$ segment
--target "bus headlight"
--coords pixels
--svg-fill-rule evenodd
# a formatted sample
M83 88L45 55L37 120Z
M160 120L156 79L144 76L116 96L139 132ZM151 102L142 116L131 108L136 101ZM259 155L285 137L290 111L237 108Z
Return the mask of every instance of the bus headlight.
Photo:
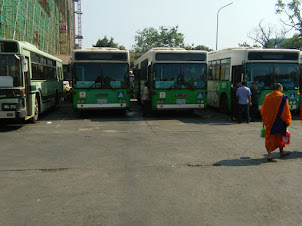
M126 99L125 100L124 98L123 103L126 103Z
M6 111L10 111L9 110L13 111L17 110L17 104L2 104L2 110Z
M296 105L296 101L291 102L295 105Z
M17 104L10 104L9 106L10 110L16 110L17 108Z
M3 110L9 110L10 108L9 104L3 104L2 107Z

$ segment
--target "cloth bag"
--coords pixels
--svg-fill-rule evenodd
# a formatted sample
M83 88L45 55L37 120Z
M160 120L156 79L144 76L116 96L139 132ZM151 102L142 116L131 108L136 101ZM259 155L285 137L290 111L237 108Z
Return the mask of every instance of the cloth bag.
M261 129L260 137L263 138L265 138L265 134L266 128L264 125Z

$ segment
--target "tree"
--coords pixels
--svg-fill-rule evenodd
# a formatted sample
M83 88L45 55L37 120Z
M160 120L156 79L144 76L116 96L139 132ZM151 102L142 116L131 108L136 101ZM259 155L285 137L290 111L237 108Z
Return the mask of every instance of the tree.
M208 51L209 52L214 50L204 45L197 45L195 48L193 43L191 46L185 46L184 48L188 50L201 50Z
M279 14L285 14L288 18L288 20L287 21L281 20L284 24L290 28L290 30L293 29L297 30L299 32L299 36L302 37L302 18L300 12L301 12L300 9L301 2L298 0L291 0L290 2L284 3L284 1L282 0L278 0L276 6L276 13Z
M253 40L256 44L260 44L261 47L266 48L275 48L283 42L285 38L286 33L288 32L284 30L284 29L280 31L277 31L274 26L270 25L265 25L267 26L262 25L263 20L261 20L258 25L258 26L253 29L248 35L249 38Z
M291 38L286 40L282 43L281 44L281 48L288 49L302 49L302 39L298 36L300 35L296 34Z
M158 31L157 29L152 27L146 28L145 27L142 31L138 31L135 33L137 33L135 37L135 45L133 46L135 53L135 57L136 59L146 52L153 48L158 47L184 47L184 36L182 33L178 32L178 26L172 27L171 28L163 26L160 26Z
M102 39L98 39L98 40L95 45L92 46L95 47L109 47L116 48L124 50L125 48L124 46L120 45L120 46L116 43L115 43L113 38L111 36L110 40L106 37L108 36L104 36L104 38Z
M256 44L255 44L252 46L249 44L245 42L243 43L239 43L238 46L241 47L245 47L252 48L252 47L256 48L260 48L260 46L259 46Z

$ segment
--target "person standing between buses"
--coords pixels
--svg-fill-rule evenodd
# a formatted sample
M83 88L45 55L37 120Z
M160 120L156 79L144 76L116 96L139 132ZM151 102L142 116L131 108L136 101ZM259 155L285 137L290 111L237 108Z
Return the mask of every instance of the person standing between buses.
M251 102L252 100L251 113L251 118L252 122L255 122L256 119L258 114L259 108L258 104L260 93L260 92L257 87L257 82L253 82L252 85L251 94L252 92Z
M238 120L238 107L239 109L238 99L237 94L236 96L237 90L240 86L241 88L241 82L236 82L235 87L232 83L231 88L231 103L232 117L232 121L234 121Z
M150 111L150 95L149 93L148 82L145 82L145 85L143 95L143 99L142 97L143 103L143 115L145 115L149 113Z
M261 108L261 112L263 123L266 127L265 136L265 146L268 152L267 159L269 161L274 161L272 157L272 153L275 149L279 147L280 153L280 158L290 154L290 152L284 151L285 144L283 142L283 136L286 136L286 131L288 126L292 123L292 119L291 114L289 108L288 97L282 93L284 87L279 83L274 84L274 91L266 96L263 103Z
M237 89L236 95L239 97L238 103L239 103L238 121L238 123L240 123L242 122L242 112L245 112L246 116L246 122L249 123L250 121L249 108L252 103L251 100L251 90L247 87L246 86L247 84L244 80L241 87Z

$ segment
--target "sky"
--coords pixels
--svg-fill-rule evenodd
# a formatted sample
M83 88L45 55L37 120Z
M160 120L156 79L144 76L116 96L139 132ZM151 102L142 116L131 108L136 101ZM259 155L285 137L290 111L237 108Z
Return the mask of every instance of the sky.
M281 16L275 14L275 5L278 0L109 0L81 0L82 13L82 33L84 38L82 42L84 48L90 47L105 36L114 38L114 41L120 45L124 45L128 49L132 49L135 42L135 36L137 32L149 27L153 27L157 29L161 26L172 27L178 26L178 31L184 34L184 44L204 45L212 49L216 49L217 12L222 7L232 2L232 4L220 10L218 24L218 49L232 47L236 47L240 43L246 42L251 45L255 43L247 35L263 20L263 25L273 25L277 28L282 28Z

